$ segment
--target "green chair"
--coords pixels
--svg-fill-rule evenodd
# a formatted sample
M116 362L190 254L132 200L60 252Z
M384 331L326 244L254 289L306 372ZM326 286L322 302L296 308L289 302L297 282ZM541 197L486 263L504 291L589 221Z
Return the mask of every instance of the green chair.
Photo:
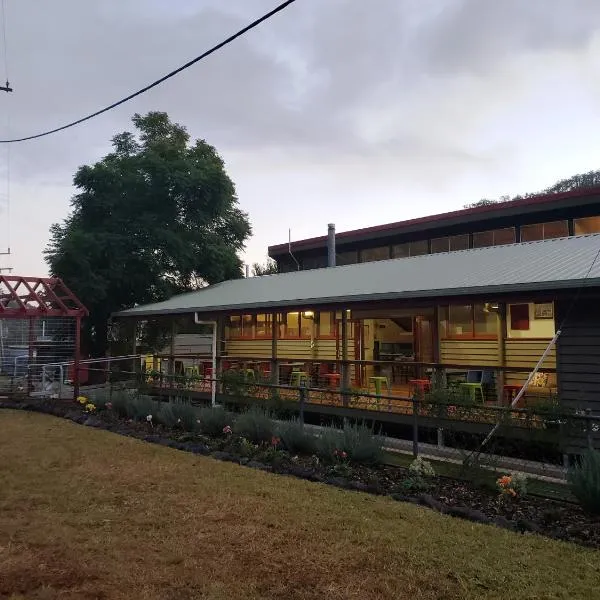
M255 369L247 368L243 370L244 380L244 382L248 383L249 382L256 382L256 374L254 370Z
M391 390L388 378L385 376L370 376L369 379L367 393L371 393L371 388L373 388L374 393L377 398L373 399L375 406L379 409L379 398L382 394L382 387L384 383L389 396L391 394Z
M468 394L472 403L477 401L478 392L482 403L485 402L484 386L490 385L493 381L493 371L489 370L485 370L481 371L467 371L467 382L460 382L460 389Z
M296 370L292 370L290 377L290 386L295 387L299 387L302 385L308 386L309 382L309 377L307 372Z

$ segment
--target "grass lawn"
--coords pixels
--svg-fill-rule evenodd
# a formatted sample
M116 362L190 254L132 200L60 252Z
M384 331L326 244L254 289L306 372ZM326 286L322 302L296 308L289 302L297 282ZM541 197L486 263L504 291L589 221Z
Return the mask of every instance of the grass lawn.
M163 600L272 598L277 599L348 599L561 598L600 598L600 553L570 545L461 521L414 506L257 471L148 444L43 415L0 410L0 599L159 599Z

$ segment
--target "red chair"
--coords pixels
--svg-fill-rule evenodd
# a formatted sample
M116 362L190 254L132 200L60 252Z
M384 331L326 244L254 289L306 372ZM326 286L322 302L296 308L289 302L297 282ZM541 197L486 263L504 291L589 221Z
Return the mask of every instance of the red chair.
M431 391L431 383L429 379L413 379L408 381L409 387L409 394L411 397L416 394L422 396L427 392Z

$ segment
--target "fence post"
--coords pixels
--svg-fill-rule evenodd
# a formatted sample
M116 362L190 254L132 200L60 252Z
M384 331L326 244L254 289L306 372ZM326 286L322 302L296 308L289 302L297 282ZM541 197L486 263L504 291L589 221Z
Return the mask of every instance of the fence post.
M415 393L412 398L413 408L413 456L416 458L419 452L418 443L418 402L417 393Z
M304 424L304 411L307 393L306 381L299 386L299 419L302 424Z
M585 411L586 417L586 424L587 444L590 451L594 450L593 434L591 414L591 409L586 407Z

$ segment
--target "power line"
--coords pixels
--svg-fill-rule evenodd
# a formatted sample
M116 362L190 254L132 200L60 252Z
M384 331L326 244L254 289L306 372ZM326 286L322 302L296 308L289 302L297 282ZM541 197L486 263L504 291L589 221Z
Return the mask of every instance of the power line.
M224 47L278 13L282 11L297 0L287 0L276 7L272 10L261 17L255 20L245 27L195 58L157 80L122 99L113 103L108 106L86 116L64 125L41 133L20 138L6 139L0 140L0 143L15 143L44 137L75 126L111 110L148 91L185 70Z

